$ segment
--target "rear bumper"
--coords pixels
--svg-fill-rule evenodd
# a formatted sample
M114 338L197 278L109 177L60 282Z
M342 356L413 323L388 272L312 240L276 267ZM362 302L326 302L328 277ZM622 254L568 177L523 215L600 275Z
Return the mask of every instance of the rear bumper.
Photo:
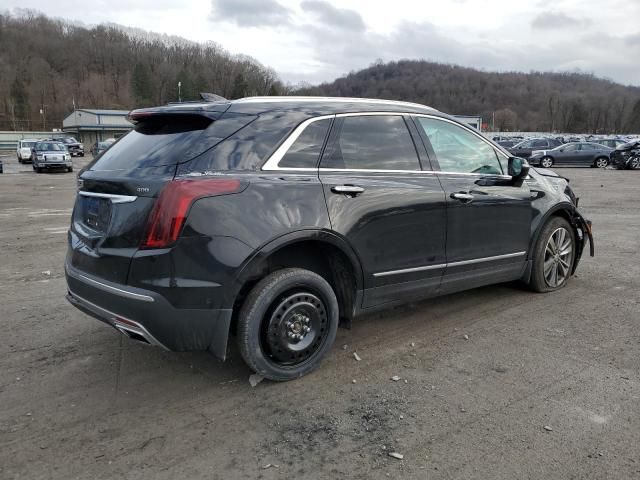
M201 351L208 350L221 359L225 359L232 310L220 309L183 309L174 307L161 295L156 292L113 283L92 276L78 270L67 263L64 268L68 287L67 299L70 303L85 313L111 326L137 340L173 351Z

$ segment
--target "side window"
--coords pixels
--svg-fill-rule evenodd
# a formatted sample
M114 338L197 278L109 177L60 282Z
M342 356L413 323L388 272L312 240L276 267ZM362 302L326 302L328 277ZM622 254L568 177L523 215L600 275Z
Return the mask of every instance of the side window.
M329 119L322 119L314 122L308 125L287 151L277 166L284 168L316 168L319 158L331 120Z
M596 150L595 146L594 146L590 144L581 144L581 150L584 151L592 151Z
M549 143L545 140L534 140L532 144L532 147L535 148L544 147L544 148L548 147Z
M342 121L342 125L336 139L325 152L322 162L322 167L326 168L347 169L397 170L421 170L415 147L403 117L398 115L364 115L345 117Z
M502 174L503 170L494 148L480 138L469 131L455 124L441 120L424 117L417 117L418 123L422 128L430 142L442 171L463 173Z
M578 145L576 144L570 144L564 147L564 151L572 152L578 150Z

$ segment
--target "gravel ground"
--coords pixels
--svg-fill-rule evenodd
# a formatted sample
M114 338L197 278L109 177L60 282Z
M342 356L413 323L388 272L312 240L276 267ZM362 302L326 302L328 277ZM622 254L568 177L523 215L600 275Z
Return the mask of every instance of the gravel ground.
M513 284L493 286L427 301L357 320L350 331L340 329L334 350L315 373L286 385L264 381L252 389L248 372L234 347L226 364L203 353L172 353L136 344L66 303L63 267L67 226L75 192L75 173L36 174L10 156L4 158L6 174L0 176L0 316L4 341L0 342L0 479L204 478L211 479L252 478L462 478L495 479L534 478L640 478L640 279L639 243L640 213L635 198L640 190L640 172L562 168L580 197L583 213L594 222L597 257L585 257L568 287L552 294L533 294ZM390 451L403 454L402 460L389 456ZM89 159L75 159L77 169Z

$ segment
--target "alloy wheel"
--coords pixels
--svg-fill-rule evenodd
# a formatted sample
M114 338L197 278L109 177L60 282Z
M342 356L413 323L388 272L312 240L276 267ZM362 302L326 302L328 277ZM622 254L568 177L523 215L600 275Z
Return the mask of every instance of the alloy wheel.
M545 168L550 168L553 164L552 158L546 157L541 160L541 166Z
M545 249L543 274L545 281L549 287L555 288L561 285L566 281L570 274L572 250L573 248L571 234L563 227L559 227L550 235Z
M267 321L263 325L262 346L266 355L275 363L282 366L296 366L308 360L321 348L329 333L327 312L323 301L317 296L307 291L302 291L285 295L275 302L275 307Z
M604 168L608 166L608 160L604 158L598 158L596 161L596 167L600 168Z
M636 156L637 157L632 158L629 164L631 169L635 170L640 169L640 157Z

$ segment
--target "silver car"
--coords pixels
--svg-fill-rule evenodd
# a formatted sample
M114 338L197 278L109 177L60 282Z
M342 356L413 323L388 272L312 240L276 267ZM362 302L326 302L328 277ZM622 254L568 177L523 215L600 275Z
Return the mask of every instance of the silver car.
M73 172L73 166L70 153L64 143L50 140L36 142L31 157L34 171L38 173L54 168L64 168L69 172Z

